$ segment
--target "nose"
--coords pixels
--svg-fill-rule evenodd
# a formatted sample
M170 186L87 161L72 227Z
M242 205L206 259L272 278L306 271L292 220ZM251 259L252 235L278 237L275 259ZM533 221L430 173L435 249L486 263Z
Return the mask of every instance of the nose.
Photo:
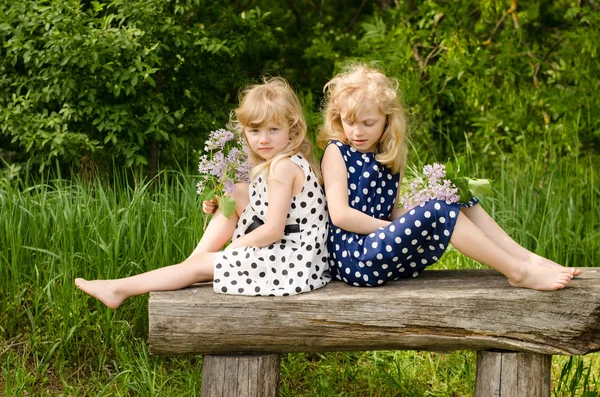
M269 138L268 133L260 133L259 136L259 142L262 143L267 143L269 142Z

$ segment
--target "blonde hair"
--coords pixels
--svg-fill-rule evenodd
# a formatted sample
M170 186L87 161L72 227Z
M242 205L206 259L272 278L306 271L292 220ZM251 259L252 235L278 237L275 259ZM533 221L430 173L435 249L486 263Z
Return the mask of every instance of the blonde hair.
M392 173L402 172L406 164L407 150L406 140L408 133L408 125L406 115L399 98L397 81L390 79L380 71L364 65L353 65L334 77L324 86L325 98L325 120L318 137L319 144L323 147L330 141L335 139L349 144L343 129L341 117L341 112L345 111L351 119L369 103L376 103L380 111L386 115L386 124L382 135L378 143L376 153L376 160L383 165L390 169Z
M298 97L285 79L280 77L263 77L263 83L249 86L243 89L239 95L239 106L231 112L228 127L238 133L244 140L248 148L248 157L253 168L250 174L250 179L253 180L265 170L267 170L267 176L272 173L275 165L280 159L300 153L308 162L320 180L320 173L312 158L312 146L307 137L307 126ZM279 123L284 123L289 129L290 138L288 144L282 153L267 161L251 150L243 127L258 128L272 121Z

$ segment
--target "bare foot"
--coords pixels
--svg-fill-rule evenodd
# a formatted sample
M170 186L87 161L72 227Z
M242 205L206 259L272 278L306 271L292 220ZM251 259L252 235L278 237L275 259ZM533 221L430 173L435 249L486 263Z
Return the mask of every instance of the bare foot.
M511 277L509 275L509 284L514 287L528 288L538 290L556 290L564 288L570 281L573 277L572 269L563 267L535 265L530 263L522 265L522 271L519 276Z
M108 307L112 309L117 309L125 299L127 297L118 293L115 284L115 280L96 280L90 281L80 278L74 279L77 287L86 293L98 299Z
M571 273L573 276L577 276L581 274L581 269L565 267L553 261L536 254L532 253L529 262L530 262L536 265L547 267L557 268L564 269Z

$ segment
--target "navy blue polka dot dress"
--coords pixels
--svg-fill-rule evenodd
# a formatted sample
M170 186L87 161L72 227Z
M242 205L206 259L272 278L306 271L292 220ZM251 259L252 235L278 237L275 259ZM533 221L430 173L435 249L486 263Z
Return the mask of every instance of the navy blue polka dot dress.
M329 259L332 276L354 286L379 286L391 280L408 277L415 277L428 266L439 260L448 245L461 207L475 205L479 201L473 197L468 204L454 203L450 204L439 200L432 200L411 210L400 218L368 235L357 234L341 229L332 223L329 230L328 247L330 254ZM390 219L400 182L400 174L394 174L375 160L375 153L363 153L348 145L338 141L330 141L339 149L348 169L348 198L350 207L379 219Z

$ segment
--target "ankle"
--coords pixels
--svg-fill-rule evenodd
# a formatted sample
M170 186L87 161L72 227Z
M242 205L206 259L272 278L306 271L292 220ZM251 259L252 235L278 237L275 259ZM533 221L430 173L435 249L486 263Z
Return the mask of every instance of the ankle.
M122 297L126 297L127 295L126 287L125 286L122 279L112 279L114 280L109 280L110 284L107 287L107 292L114 296Z
M508 278L515 282L519 283L523 281L527 278L529 264L525 261L519 261L519 263L512 266L510 270L505 274Z

